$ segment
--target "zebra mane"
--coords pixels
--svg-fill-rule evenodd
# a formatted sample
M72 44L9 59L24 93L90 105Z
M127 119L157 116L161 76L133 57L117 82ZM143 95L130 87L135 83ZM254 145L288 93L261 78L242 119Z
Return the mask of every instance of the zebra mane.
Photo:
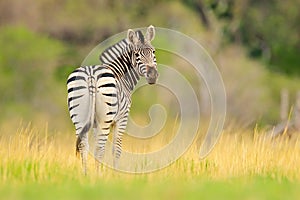
M102 63L103 64L110 65L115 63L117 59L123 55L125 53L130 53L131 49L129 46L129 42L127 38L126 38L122 40L104 50L100 55L99 58ZM135 32L140 42L143 44L145 43L145 39L143 33L139 30L135 31Z
M102 64L106 64L109 65L115 62L116 62L117 57L123 56L124 50L128 45L128 43L127 39L124 39L106 49L100 54L99 58L102 63Z
M139 30L135 32L141 43L144 44L145 42L144 36L140 30Z

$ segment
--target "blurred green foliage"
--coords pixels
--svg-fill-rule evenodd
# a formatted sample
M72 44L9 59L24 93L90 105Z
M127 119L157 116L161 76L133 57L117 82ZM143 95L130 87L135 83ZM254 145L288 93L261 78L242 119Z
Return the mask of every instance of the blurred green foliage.
M45 88L50 80L56 65L60 62L61 55L63 54L64 48L60 43L60 42L32 32L24 27L4 27L0 29L0 53L1 57L0 62L1 69L0 90L2 95L1 102L5 101L26 102L30 102L39 93L43 93Z
M250 57L261 58L267 63L267 67L273 71L280 72L295 76L300 76L300 27L299 23L300 19L300 14L299 9L300 5L300 1L294 0L287 1L273 0L251 0L247 1L239 0L205 0L207 7L214 12L219 19L223 21L224 34L231 39L231 42L237 42L247 46ZM194 0L189 0L189 2L194 2Z
M69 54L69 47L61 41L47 36L47 35L34 32L25 26L4 26L0 28L0 94L1 92L0 105L1 111L0 122L20 123L22 121L28 122L33 121L41 123L46 123L49 121L56 124L54 127L61 127L58 122L67 116L66 112L64 87L66 74L70 72L74 68L62 67L63 64L68 61L71 56ZM64 75L59 74L59 69L64 69ZM57 82L59 75L63 83ZM62 127L66 126L62 122Z
M239 0L175 0L125 1L107 0L80 0L75 2L68 0L22 0L1 0L0 5L0 90L1 94L0 103L1 111L0 122L16 117L25 118L30 122L34 118L47 121L52 124L70 122L67 111L65 81L72 70L79 66L87 54L100 42L115 34L130 28L144 27L153 24L154 26L168 28L180 31L190 36L203 45L213 57L220 69L225 83L228 100L228 117L252 122L260 118L268 123L276 121L279 116L280 92L282 88L287 88L294 97L299 85L300 65L299 53L300 48L299 1L281 1L277 0L265 1L251 0L247 1ZM157 59L159 63L167 64L176 68L189 79L196 91L200 84L194 80L193 71L188 71L187 63L179 62L163 51L157 51ZM134 113L138 116L145 112L144 107L156 102L158 97L163 98L167 103L169 97L164 97L163 92L152 95L145 93L134 97L135 107ZM156 38L154 43L173 44L166 38ZM252 58L261 58L264 62L253 61ZM248 111L244 111L244 105L248 105ZM248 53L249 58L244 55Z

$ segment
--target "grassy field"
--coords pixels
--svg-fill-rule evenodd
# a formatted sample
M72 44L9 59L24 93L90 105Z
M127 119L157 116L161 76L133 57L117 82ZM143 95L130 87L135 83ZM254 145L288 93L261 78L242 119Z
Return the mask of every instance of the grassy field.
M272 141L264 137L264 131L251 130L237 131L232 128L225 130L223 135L213 151L205 160L198 160L198 154L199 146L196 142L184 156L168 167L153 173L137 175L122 173L103 167L100 174L95 174L93 157L89 157L89 172L87 176L82 176L80 160L75 157L74 147L75 139L74 135L70 133L48 133L47 129L33 128L29 126L21 128L12 135L0 134L0 199L81 199L85 198L110 199L244 199L300 199L300 146L297 138L290 139L286 137L278 138Z

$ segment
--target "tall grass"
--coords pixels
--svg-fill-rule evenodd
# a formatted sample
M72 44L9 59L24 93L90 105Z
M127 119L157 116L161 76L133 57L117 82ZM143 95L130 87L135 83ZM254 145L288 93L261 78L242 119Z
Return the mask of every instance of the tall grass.
M0 144L2 147L0 151L1 162L0 166L1 180L2 184L9 183L17 183L36 182L40 183L45 182L58 182L66 178L65 174L72 172L73 174L76 173L76 160L73 155L70 154L71 146L73 141L60 134L48 134L47 128L39 130L30 126L20 128L14 135L5 135L1 136Z
M93 183L118 180L129 180L139 178L152 182L159 180L183 178L188 180L199 179L222 180L240 177L244 178L248 180L257 177L265 177L281 181L281 180L300 181L300 147L298 138L290 139L284 136L273 140L266 137L264 131L252 130L239 130L232 128L225 130L219 142L209 156L203 160L198 159L199 146L197 140L192 146L181 158L166 168L154 173L139 175L120 173L103 166L99 174L96 173L93 158L89 158L88 174L87 177L83 176L81 169L81 161L75 157L75 136L70 133L48 133L47 128L34 128L29 125L18 129L15 134L11 135L1 134L0 139L0 186L9 184L16 185L31 183L57 184L66 182ZM130 146L130 140L125 140L127 146Z

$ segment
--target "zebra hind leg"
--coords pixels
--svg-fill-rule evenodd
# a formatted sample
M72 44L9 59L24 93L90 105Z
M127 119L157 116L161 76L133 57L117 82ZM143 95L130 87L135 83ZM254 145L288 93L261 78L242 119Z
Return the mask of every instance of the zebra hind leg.
M87 172L87 160L89 147L88 144L88 139L87 132L86 134L82 134L80 138L80 136L77 137L76 146L76 155L80 154L82 161L82 166L83 172L86 176Z
M115 133L116 128L116 124L114 122L111 126L111 129L113 133L113 137L112 135L113 139L112 150L112 155L114 156L115 155L115 151L116 137L116 131Z
M101 163L99 159L100 159L98 154L97 145L95 147L94 152L94 156L95 162L96 172L99 173L100 169ZM96 124L95 122L95 127L93 129L94 133L95 143L96 144L97 144L97 139L98 129Z

